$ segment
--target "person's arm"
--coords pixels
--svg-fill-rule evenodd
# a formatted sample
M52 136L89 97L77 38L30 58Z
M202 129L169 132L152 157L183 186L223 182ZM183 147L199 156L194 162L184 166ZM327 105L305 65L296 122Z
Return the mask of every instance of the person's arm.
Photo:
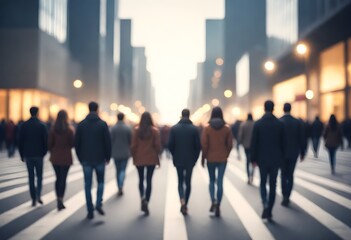
M201 138L202 152L202 156L201 163L204 168L206 157L207 159L207 155L209 146L209 142L207 132L207 128L204 128L202 134Z
M255 165L259 164L258 163L257 155L259 140L259 130L257 125L255 122L253 129L251 142L250 147L251 145L250 151L251 149L251 162Z
M233 137L231 132L230 129L229 130L226 136L226 141L227 153L227 157L228 157L232 149L233 145Z
M195 154L196 154L195 156L196 160L195 158L195 164L196 162L199 157L201 149L201 143L200 136L197 130L198 129L195 129L194 134L194 138Z
M167 143L168 148L172 155L172 156L174 155L175 141L174 131L173 127L170 131L169 137L168 140L168 145Z
M307 141L305 127L303 122L299 122L299 133L300 149L300 160L302 161L304 160L307 146Z
M48 150L48 130L46 126L44 125L42 126L43 142L43 156L45 156Z
M48 141L48 150L51 152L55 144L54 132L52 131L49 132Z
M112 150L111 144L111 140L109 130L107 125L104 121L103 129L104 133L104 141L105 145L104 143L105 151L105 161L107 165L110 161L111 155L111 148Z
M81 137L82 139L81 133L82 135L81 131L81 127L79 124L76 129L75 140L75 148L76 154L78 158L79 161L82 162L81 155Z
M24 160L24 155L23 150L24 144L25 128L24 124L23 123L19 129L18 139L19 143L19 144L18 148L22 163L23 161L24 163L25 158Z

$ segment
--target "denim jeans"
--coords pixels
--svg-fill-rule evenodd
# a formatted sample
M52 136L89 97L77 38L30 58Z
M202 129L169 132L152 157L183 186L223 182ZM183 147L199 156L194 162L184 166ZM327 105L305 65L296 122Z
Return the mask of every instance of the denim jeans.
M215 195L215 183L217 183L217 200L218 204L220 204L222 199L223 193L223 180L224 174L226 167L227 163L226 162L220 163L215 163L207 162L207 166L209 174L210 181L209 186L210 196L213 203L216 200ZM216 168L217 170L217 178L216 175Z
M284 199L289 199L290 197L293 186L293 182L294 178L293 176L297 160L298 159L285 159L283 165L282 163L281 172L281 182L282 194Z
M125 176L126 168L128 162L128 158L126 159L114 159L115 164L116 168L116 172L117 186L119 190L122 190L123 188Z
M178 179L178 191L180 199L185 199L185 203L187 204L190 196L191 190L191 180L193 168L193 166L183 167L178 167L180 166L176 167L177 171ZM185 197L184 194L184 182L186 187L185 192Z
M335 170L336 156L336 152L337 148L328 147L327 149L328 149L330 164L332 172L333 171Z
M55 189L57 198L61 198L61 200L64 196L66 185L66 180L67 176L70 166L61 166L52 164L56 175Z
M140 196L143 200L145 197L145 200L149 202L151 196L152 184L152 178L155 167L154 165L150 166L137 166L138 173L139 177L139 188ZM144 175L145 169L147 170L146 183L147 183L146 188L146 193L144 198Z
M261 179L260 186L260 192L262 201L264 208L268 208L270 212L271 211L273 207L275 201L276 193L276 181L278 173L279 168L275 166L261 166L259 167L260 171L260 175ZM266 186L267 180L269 177L269 196L267 200L267 191Z
M319 148L320 138L318 137L313 137L312 140L313 151L318 158L318 152Z
M101 163L96 165L91 165L86 163L82 163L83 171L84 175L85 189L86 202L87 206L87 211L89 212L93 212L94 210L94 206L93 206L91 193L92 181L93 170L95 170L97 178L97 190L96 207L101 207L102 205L103 197L104 183L105 163Z
M39 157L34 157L36 158L25 158L26 166L27 166L29 185L31 199L35 201L35 200L40 199L41 195L42 186L43 166L43 158ZM37 186L35 186L35 174L36 172L37 182Z

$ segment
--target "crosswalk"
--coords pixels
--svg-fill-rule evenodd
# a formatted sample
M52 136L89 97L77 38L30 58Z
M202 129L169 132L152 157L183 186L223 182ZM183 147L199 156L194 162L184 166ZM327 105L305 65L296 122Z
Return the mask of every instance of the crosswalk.
M140 201L137 189L137 174L130 160L127 170L125 195L120 200L116 196L115 168L112 164L107 166L104 197L106 216L102 217L98 216L92 222L102 226L95 226L95 232L89 232L78 224L86 215L83 175L80 165L75 161L69 172L67 180L66 209L62 211L56 210L56 198L54 190L55 175L49 162L45 161L42 199L45 204L32 207L28 191L27 178L25 166L18 157L12 159L0 158L0 239L62 239L77 236L86 239L94 239L100 236L101 239L128 239L138 234L146 239L184 240L191 239L211 239L216 234L222 239L311 239L351 239L351 189L347 172L340 168L340 176L329 176L328 162L325 153L317 160L310 155L303 163L299 163L295 175L295 187L291 197L292 207L287 209L280 206L281 193L279 179L277 185L277 199L273 213L276 224L263 221L260 216L262 209L259 194L259 174L257 170L253 184L248 186L244 160L237 162L235 152L231 152L224 180L224 197L221 209L221 219L212 218L208 211L210 204L208 189L208 172L198 164L194 167L193 180L193 189L189 205L189 216L183 217L179 211L180 205L177 189L177 178L175 169L170 160L163 156L161 169L155 171L153 191L150 206L151 215L146 218L139 213ZM340 165L351 166L351 152L343 152L339 160ZM144 230L151 227L153 231ZM95 195L96 187L92 191ZM117 214L124 212L123 216ZM317 170L313 171L315 165Z

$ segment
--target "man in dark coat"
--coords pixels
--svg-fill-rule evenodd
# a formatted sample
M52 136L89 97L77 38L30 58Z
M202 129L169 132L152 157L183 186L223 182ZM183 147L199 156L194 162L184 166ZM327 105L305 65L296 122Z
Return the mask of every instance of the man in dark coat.
M252 162L257 164L259 168L261 180L260 185L260 192L264 209L261 218L271 220L272 218L272 209L275 201L276 191L276 180L283 156L284 152L284 128L283 123L276 118L273 114L274 104L271 100L267 100L264 105L265 113L261 119L257 121L254 125L251 147L252 155ZM269 178L269 196L267 200L267 190L266 188L267 178Z
M176 125L171 128L169 138L168 147L173 157L173 163L177 170L178 178L178 190L181 203L181 210L182 214L187 215L187 206L191 190L191 181L192 171L195 164L199 156L201 148L200 138L199 133L197 127L194 126L189 118L191 112L187 109L182 110L182 118ZM183 187L184 182L186 187L185 196Z
M291 109L291 105L289 103L285 103L283 108L285 115L280 119L284 125L284 133L285 138L284 145L284 155L281 167L281 184L283 197L282 206L288 206L290 202L289 198L293 187L293 176L297 160L299 155L302 162L304 159L306 150L305 137L303 122L293 117L290 113Z
M342 123L342 132L345 139L346 137L347 143L347 147L350 148L351 148L351 119L349 118L345 119Z
M320 121L319 116L316 116L314 121L311 125L310 130L310 132L312 143L314 155L315 158L318 158L318 154L319 148L320 139L323 133L324 127L323 123Z
M42 182L43 168L43 159L47 152L48 146L47 147L48 137L48 131L45 124L38 119L38 113L39 109L36 107L31 107L30 110L31 118L22 124L19 130L19 151L21 158L21 160L26 162L28 172L30 193L32 200L32 206L35 206L37 201L41 204L43 204L41 197ZM37 185L35 188L35 172L37 179Z
M88 213L87 218L91 220L94 216L94 208L91 195L92 180L93 170L95 170L97 177L97 192L96 205L95 209L102 215L105 214L102 208L102 202L104 183L105 164L109 163L111 156L111 141L108 127L106 123L98 117L98 104L94 102L89 102L89 113L85 119L77 126L75 142L76 153L83 168L85 186L85 190L87 209Z

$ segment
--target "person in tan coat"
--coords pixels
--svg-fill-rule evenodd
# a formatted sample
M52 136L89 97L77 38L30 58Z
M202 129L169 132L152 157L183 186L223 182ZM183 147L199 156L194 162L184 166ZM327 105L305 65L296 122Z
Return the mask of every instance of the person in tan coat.
M154 170L156 166L160 166L159 156L161 149L161 144L159 130L154 126L153 121L149 112L144 112L141 117L139 125L134 128L132 136L131 151L134 165L137 167L139 178L139 190L141 198L141 210L147 214L149 213L148 204L151 195L152 185L152 178ZM146 168L146 191L144 194L144 174Z
M224 122L222 110L220 107L214 107L212 111L209 123L209 125L204 128L201 138L202 150L202 166L206 165L205 164L205 160L207 160L207 166L209 174L210 181L209 186L210 195L212 202L210 210L211 212L215 211L215 216L220 217L220 204L222 199L223 193L223 179L228 157L231 151L233 145L232 138L232 134L229 126ZM215 196L215 183L217 183L217 199ZM217 179L216 176L216 169L217 171Z
M72 164L72 155L71 150L74 145L74 132L73 127L70 126L68 122L68 116L66 110L61 110L58 114L55 122L49 133L48 144L48 148L50 152L50 160L52 164L55 171L56 177L55 188L57 199L57 207L59 211L65 208L63 202L64 194L66 186L66 180L69 169Z

